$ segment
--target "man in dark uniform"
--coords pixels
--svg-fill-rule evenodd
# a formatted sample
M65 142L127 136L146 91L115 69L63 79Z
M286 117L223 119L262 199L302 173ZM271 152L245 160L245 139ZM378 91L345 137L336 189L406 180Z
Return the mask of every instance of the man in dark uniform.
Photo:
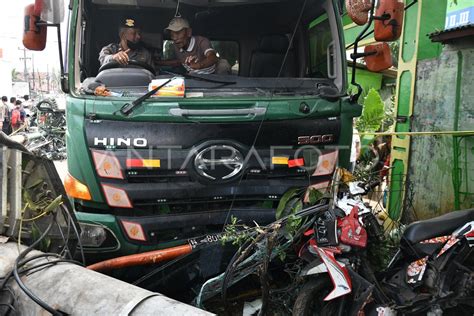
M101 66L113 61L114 61L122 65L127 65L130 60L135 60L149 65L156 70L156 62L159 58L158 54L146 48L141 40L140 30L137 26L135 20L131 19L126 19L120 27L119 32L120 43L113 43L103 47L99 55L99 59Z
M193 36L191 27L186 19L179 17L175 17L170 22L165 31L170 32L170 36L174 47L176 59L172 60L160 61L159 64L165 66L178 66L182 65L188 73L203 74L210 74L215 73L218 59L216 52L207 38L200 36Z

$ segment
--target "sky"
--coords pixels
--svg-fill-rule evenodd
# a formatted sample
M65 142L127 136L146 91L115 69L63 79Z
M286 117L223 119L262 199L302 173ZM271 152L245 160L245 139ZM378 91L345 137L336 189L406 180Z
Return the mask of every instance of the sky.
M24 71L24 63L22 59L24 55L22 40L24 7L35 2L32 0L0 0L0 12L2 12L2 20L3 24L0 30L0 47L3 51L3 57L2 61L9 64L13 68L20 72ZM40 52L26 51L27 63L27 67L30 72L34 65L34 71L46 72L49 68L50 72L55 71L59 71L59 55L56 28L48 27L47 44L45 50ZM65 23L63 23L61 31L63 36L66 31Z

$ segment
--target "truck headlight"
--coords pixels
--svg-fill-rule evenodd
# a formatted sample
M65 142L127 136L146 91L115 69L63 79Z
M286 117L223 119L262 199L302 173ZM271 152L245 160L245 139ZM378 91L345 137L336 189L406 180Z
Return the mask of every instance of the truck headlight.
M106 240L108 235L107 230L104 226L93 224L80 222L81 232L81 241L83 247L91 247L96 248L102 246Z

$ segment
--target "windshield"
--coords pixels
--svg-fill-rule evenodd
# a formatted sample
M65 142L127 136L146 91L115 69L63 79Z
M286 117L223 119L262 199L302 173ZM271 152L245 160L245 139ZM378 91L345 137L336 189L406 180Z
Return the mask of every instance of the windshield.
M180 75L192 74L197 77L185 77L185 96L190 97L258 95L298 95L317 94L319 86L332 86L341 89L336 82L342 82L340 54L335 53L340 41L332 1L303 0L291 1L212 1L186 1L177 7L175 1L149 1L133 8L125 5L126 0L111 6L110 1L88 0L83 3L76 42L79 48L75 57L76 89L84 94L94 94L98 85L111 92L103 96L124 97L141 95L149 90L153 80L167 79ZM140 50L135 48L132 37L124 39L123 20L130 29L136 27L139 34ZM125 62L120 61L120 52L126 53ZM172 18L178 11L182 18L177 20Z

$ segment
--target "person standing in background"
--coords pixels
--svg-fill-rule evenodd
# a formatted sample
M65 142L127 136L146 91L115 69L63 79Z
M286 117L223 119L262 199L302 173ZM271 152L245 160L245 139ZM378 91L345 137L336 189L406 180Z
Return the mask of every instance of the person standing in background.
M18 106L19 106L20 112L20 120L22 124L23 125L24 125L26 118L26 112L24 108L24 106L21 100L16 100L15 104Z
M361 147L360 142L360 138L357 130L354 126L353 131L352 142L351 146L350 165L350 172L353 173L355 169L356 162L360 154L360 149Z
M20 100L20 102L16 102L15 108L11 111L11 125L13 132L15 132L20 129L22 125L20 108L21 102Z
M0 104L0 126L2 131L3 131L3 127L6 120L8 116L9 112L7 101L7 97L5 96L2 97L2 101ZM8 122L7 123L8 125Z
M16 108L16 97L10 97L9 111L11 112L12 110Z
M11 110L12 110L9 103L8 104L8 100L7 96L2 96L2 100L1 104L3 109L4 109L4 117L2 129L3 132L8 135L9 134L12 132L11 127L10 121L11 117Z
M33 105L33 103L31 99L30 101L29 95L24 95L24 102L21 104L23 104L23 108L26 109L30 110L31 112Z

